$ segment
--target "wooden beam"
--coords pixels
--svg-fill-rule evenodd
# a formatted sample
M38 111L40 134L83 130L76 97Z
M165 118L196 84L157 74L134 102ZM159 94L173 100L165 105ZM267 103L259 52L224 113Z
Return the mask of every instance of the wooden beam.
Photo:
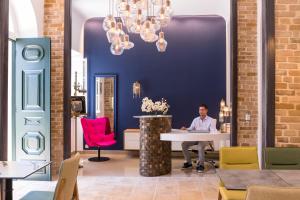
M7 137L8 133L7 133L8 103L8 49L8 42L9 34L8 36L9 28L8 24L9 18L9 0L0 0L0 56L0 160L7 160Z
M231 0L230 23L230 55L231 55L230 59L231 89L231 97L232 109L231 130L231 138L230 140L231 146L237 146L237 111L238 99L237 101L238 93L238 81L237 60L237 44L238 46L237 37L237 0Z
M64 103L63 101L64 107L64 115L63 119L64 133L64 159L69 158L71 155L71 104L70 106L71 91L71 39L72 32L71 25L71 0L65 0L65 4L64 25Z
M275 4L274 0L263 0L262 3L262 87L262 137L263 147L274 147L275 143Z

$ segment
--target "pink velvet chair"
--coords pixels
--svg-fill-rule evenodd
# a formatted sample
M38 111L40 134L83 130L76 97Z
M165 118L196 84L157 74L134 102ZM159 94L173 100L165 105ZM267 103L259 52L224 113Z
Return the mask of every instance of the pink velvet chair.
M115 144L116 142L114 138L114 132L111 132L109 120L107 117L102 117L100 118L92 119L82 118L81 121L82 126L84 135L84 137L86 144L90 147L97 147L98 149L98 157L93 157L88 159L89 161L100 162L109 160L109 158L107 157L100 157L100 151L101 147L105 147L110 146Z

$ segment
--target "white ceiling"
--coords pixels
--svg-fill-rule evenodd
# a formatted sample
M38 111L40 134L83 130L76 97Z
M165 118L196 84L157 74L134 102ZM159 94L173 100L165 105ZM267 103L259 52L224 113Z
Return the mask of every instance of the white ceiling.
M79 52L83 52L83 30L84 24L86 20L95 17L105 17L108 13L108 8L109 0L72 0L72 48ZM171 0L173 11L174 9L174 15L218 15L223 16L226 21L228 27L230 23L230 0ZM229 31L226 36L229 37ZM114 0L115 2L118 0Z
M172 7L174 11L174 15L211 15L211 14L223 16L227 20L229 19L230 9L230 0L171 0L172 4ZM109 0L72 0L73 11L77 12L86 19L94 17L103 17L107 15L108 11L108 6Z

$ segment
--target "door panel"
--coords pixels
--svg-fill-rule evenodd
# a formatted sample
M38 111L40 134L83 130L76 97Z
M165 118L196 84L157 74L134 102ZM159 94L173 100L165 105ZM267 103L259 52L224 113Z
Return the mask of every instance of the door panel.
M23 80L22 87L23 106L23 110L30 111L34 110L43 112L44 110L45 112L43 104L44 94L43 90L45 86L44 87L44 83L43 79L45 76L44 70L23 70L22 75L22 82Z
M15 89L14 87L15 97L15 108L14 112L15 130L14 132L15 136L15 160L28 160L33 162L50 161L50 90L50 39L46 38L24 38L16 40L16 65L14 75ZM29 179L40 180L50 180L50 169L49 166L46 170L42 170L35 174L29 177Z

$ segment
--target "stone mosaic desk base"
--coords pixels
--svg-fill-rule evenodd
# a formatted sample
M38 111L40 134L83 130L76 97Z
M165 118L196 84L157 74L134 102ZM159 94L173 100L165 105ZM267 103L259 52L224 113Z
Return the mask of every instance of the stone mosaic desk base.
M150 177L163 175L171 173L171 142L167 141L160 141L160 133L166 133L171 132L171 124L172 116L139 116L140 122L140 175Z

